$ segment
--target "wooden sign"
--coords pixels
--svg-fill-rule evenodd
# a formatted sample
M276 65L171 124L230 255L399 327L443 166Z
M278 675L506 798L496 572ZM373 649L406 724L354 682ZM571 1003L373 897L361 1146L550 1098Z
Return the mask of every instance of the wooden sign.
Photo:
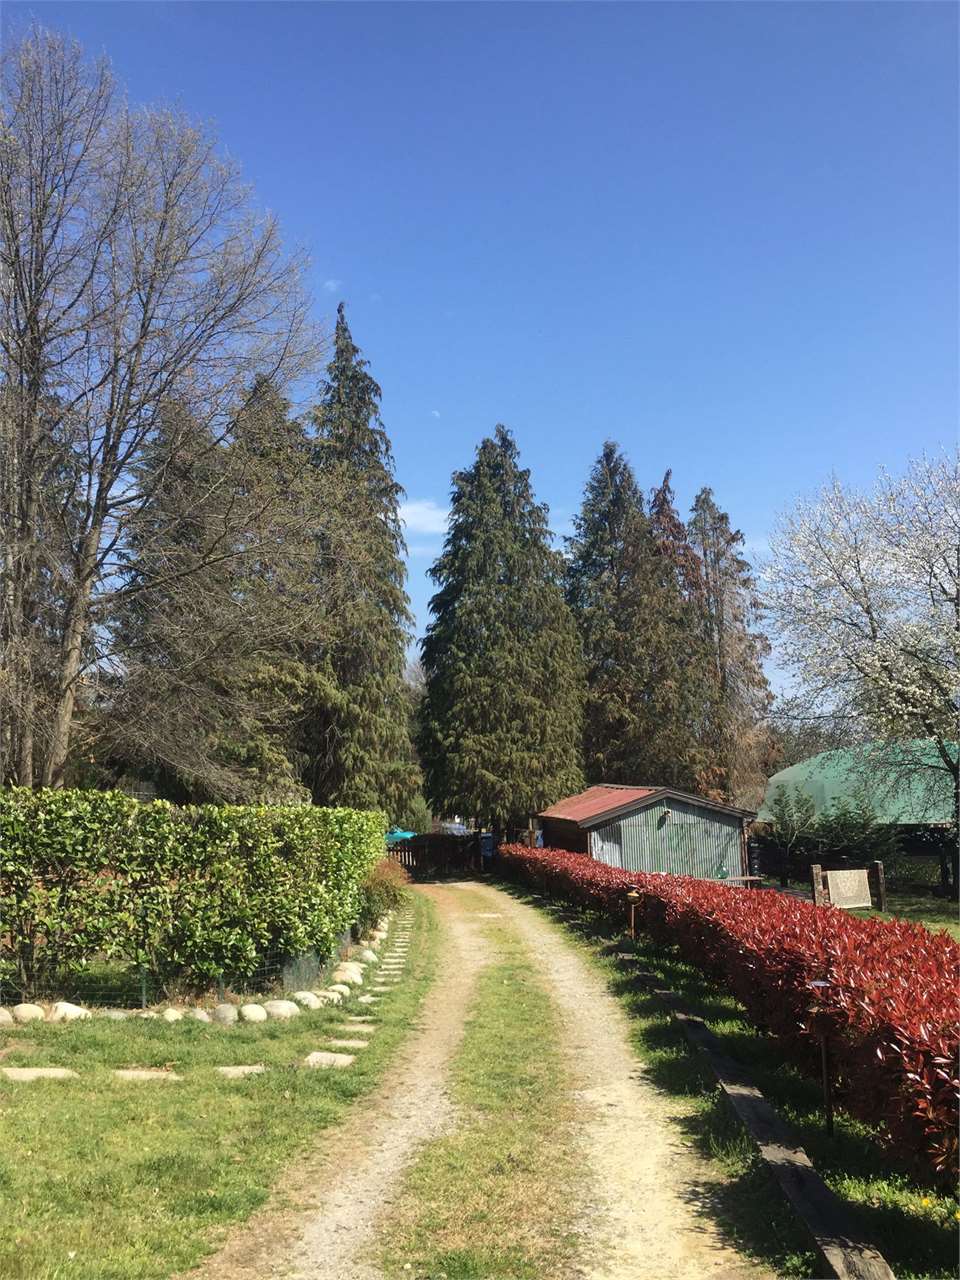
M837 907L848 908L872 907L872 902L867 868L852 870L829 870L826 873L828 901Z

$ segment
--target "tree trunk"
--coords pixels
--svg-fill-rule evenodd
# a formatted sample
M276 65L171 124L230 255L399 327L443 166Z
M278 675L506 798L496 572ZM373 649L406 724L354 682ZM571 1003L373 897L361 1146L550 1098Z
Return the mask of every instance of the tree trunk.
M50 746L42 778L43 786L58 787L63 786L63 774L68 755L76 701L77 680L81 667L88 609L96 570L96 556L99 545L100 529L99 524L88 531L83 541L76 590L69 607L62 640L57 703L53 716Z

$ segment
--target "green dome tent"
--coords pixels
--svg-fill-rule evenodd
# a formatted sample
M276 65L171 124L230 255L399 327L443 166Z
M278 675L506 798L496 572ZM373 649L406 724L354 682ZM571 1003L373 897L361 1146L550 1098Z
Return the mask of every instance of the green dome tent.
M771 805L780 787L812 796L818 817L839 803L851 803L865 794L880 823L913 827L949 824L953 817L953 785L934 744L926 739L900 744L867 744L861 747L823 752L778 772L769 779L758 816L759 822L772 820Z

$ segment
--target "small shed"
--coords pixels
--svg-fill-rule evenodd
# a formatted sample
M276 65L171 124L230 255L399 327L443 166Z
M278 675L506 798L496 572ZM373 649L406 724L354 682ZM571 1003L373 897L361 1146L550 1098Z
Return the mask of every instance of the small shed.
M732 807L664 787L600 784L558 802L539 814L544 845L583 853L610 865L632 871L670 873L709 879L741 877L747 874L745 825L756 816L752 811Z

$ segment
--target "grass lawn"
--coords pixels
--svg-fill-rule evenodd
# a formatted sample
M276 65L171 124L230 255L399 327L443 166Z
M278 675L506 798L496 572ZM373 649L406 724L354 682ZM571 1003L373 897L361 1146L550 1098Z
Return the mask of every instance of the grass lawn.
M420 895L413 895L416 943L404 982L377 1005L359 1009L378 1020L378 1031L348 1071L307 1070L296 1065L310 1051L318 1049L345 1012L359 1011L355 1003L308 1012L287 1023L239 1024L231 1028L186 1021L180 1023L87 1021L68 1025L32 1025L1 1030L0 1045L4 1065L65 1066L81 1072L81 1079L17 1084L0 1081L0 1275L6 1280L157 1280L195 1264L221 1241L228 1229L262 1204L281 1169L374 1085L409 1028L432 976L437 935L432 906ZM171 1066L185 1077L180 1083L120 1082L109 1075L110 1068ZM269 1069L264 1075L236 1081L224 1080L214 1066L263 1062Z
M572 1224L578 1203L573 1190L577 1172L569 1144L562 1140L572 1106L559 1049L555 1012L545 991L532 975L528 954L511 930L491 924L483 930L496 953L493 962L482 971L460 1049L452 1065L452 1085L460 1116L456 1131L427 1145L411 1170L381 1233L381 1264L387 1276L444 1277L448 1280L538 1280L570 1274L568 1263L573 1245Z
M839 1114L833 1139L824 1132L819 1083L802 1076L783 1060L773 1040L756 1032L746 1020L738 1003L671 950L661 949L641 938L636 948L640 967L654 974L682 996L688 1010L702 1017L722 1042L728 1053L748 1066L759 1088L789 1123L824 1180L851 1207L900 1280L944 1280L957 1275L957 1201L917 1182L908 1172L896 1169L870 1129ZM666 1012L630 973L630 967L616 960L623 935L610 933L605 923L527 896L546 911L601 969L632 1021L632 1045L658 1087L685 1100L683 1139L717 1163L729 1179L713 1208L721 1227L738 1248L767 1264L778 1277L809 1277L818 1273L808 1238L763 1167L753 1145L728 1106L715 1079Z
M887 891L888 912L882 914L882 918L900 918L924 924L930 931L946 931L955 939L960 940L960 910L957 903L950 900L934 897L927 893L912 893L904 891ZM881 913L870 911L857 911L852 913L865 917L881 915Z

